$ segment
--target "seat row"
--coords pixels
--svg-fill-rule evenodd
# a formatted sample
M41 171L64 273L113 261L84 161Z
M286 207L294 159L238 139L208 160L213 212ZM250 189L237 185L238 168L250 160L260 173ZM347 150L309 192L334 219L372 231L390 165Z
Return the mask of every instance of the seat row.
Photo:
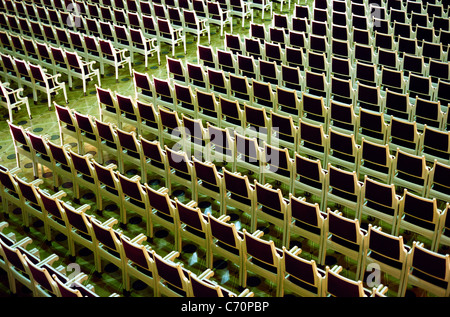
M214 164L194 158L189 159L185 152L171 150L166 146L163 151L158 141L148 141L141 136L138 142L133 132L129 133L116 129L117 139L114 150L126 154L119 158L119 173L124 173L124 165L130 163L141 170L141 176L133 178L133 182L126 186L126 191L130 190L136 196L139 190L130 188L140 187L141 177L147 184L147 173L155 173L164 179L168 194L172 192L173 183L179 183L189 189L198 200L199 194L207 195L220 203L220 214L226 213L226 206L230 205L254 215L257 201L253 197L254 187L250 183L248 177L236 173L239 166L255 172L260 185L271 179L290 184L288 190L292 193L300 191L314 194L319 198L322 211L326 209L330 201L349 208L355 216L361 219L361 211L366 201L364 197L365 183L359 181L355 171L346 171L328 164L326 171L321 168L321 163L295 154L295 161L287 157L287 161L278 153L271 152L268 156L270 161L263 163L242 158L233 163L231 171L224 170L224 174L218 172ZM432 170L426 167L424 158L412 156L402 152L398 152L393 162L395 174L383 182L374 180L379 190L390 192L391 199L389 203L378 201L378 213L377 217L392 223L392 232L396 225L398 201L396 187L408 188L418 199L426 201L429 206L436 206L429 209L431 215L435 213L438 200L448 201L448 197L442 189L448 182L442 181L448 174L448 168L436 162ZM41 164L74 183L76 199L80 198L80 187L85 187L96 193L97 201L100 211L103 205L101 197L117 196L120 191L116 179L115 186L111 178L112 169L118 165L109 166L109 173L94 171L93 163L88 163L90 155L82 157L71 151L64 150L63 146L58 147L51 143L28 132L29 143L25 145L36 153L25 153L35 164ZM360 169L362 175L373 174L377 180L381 173L367 163ZM27 136L18 126L10 125L14 141ZM272 189L273 202L279 197L278 205L281 209L283 197L280 189ZM110 185L105 192L100 194L98 182ZM80 145L83 141L80 135L73 135ZM57 147L66 154L55 156ZM253 217L252 228L256 229L257 217ZM58 117L62 117L62 109L57 105ZM58 186L58 177L54 174L54 185ZM65 163L65 168L58 168L55 164ZM122 222L126 224L126 215L121 215ZM94 143L100 153L104 150ZM435 222L440 217L430 216ZM20 143L16 151L19 158ZM271 196L269 191L261 197ZM234 197L245 198L243 202ZM43 154L46 160L38 159ZM390 212L385 212L382 208L388 208ZM273 205L268 209L277 210ZM106 175L110 181L102 179ZM75 177L82 174L86 177ZM418 169L412 170L412 165ZM421 170L417 163L422 165Z
M30 236L17 241L15 231L10 231L9 233L3 232L9 226L9 222L0 222L0 267L7 273L10 291L15 295L17 291L17 282L29 289L35 297L47 296L68 297L100 297L96 294L93 284L85 285L82 283L88 279L88 275L80 272L69 275L66 274L66 268L62 265L55 267L53 265L59 258L57 254L52 254L43 260L40 255L40 250L36 248L30 249L27 247L33 242ZM109 297L117 297L118 295L114 293Z
M21 109L21 107L25 106L30 120L32 117L27 96L23 96L23 88L14 89L10 87L9 82L0 82L0 104L8 110L8 115L11 122L13 121L13 111L16 112Z
M118 80L118 69L124 67L128 64L131 72L131 61L136 53L144 55L146 60L154 53L159 52L152 41L145 41L140 30L127 30L123 28L117 31L118 36L124 36L128 43L124 43L122 39L112 40L100 38L96 36L92 36L74 31L68 31L65 29L37 22L29 27L20 26L20 33L12 27L8 26L4 29L9 30L9 37L13 37L9 42L7 36L3 36L4 44L11 47L14 52L19 49L32 58L41 58L40 53L46 56L44 46L55 48L53 49L67 50L74 54L78 54L85 62L90 63L96 62L100 67L100 75L105 75L105 65L112 65L115 69L116 80ZM52 54L48 60L51 63ZM120 42L119 49L117 43ZM36 49L38 53L33 53Z
M73 207L70 203L61 200L66 194L61 191L52 195L46 190L39 187L36 181L29 183L17 177L18 169L8 171L2 167L2 181L9 179L23 203L15 204L26 213L23 217L29 217L28 213L31 208L35 208L34 217L38 211L46 226L65 235L69 242L69 251L72 257L76 256L75 249L76 245L88 248L94 255L95 268L99 273L103 272L102 261L117 265L121 270L126 293L131 291L131 277L145 281L149 280L155 296L166 295L170 296L173 292L167 284L172 284L185 292L185 296L196 296L200 297L215 293L217 297L222 296L237 296L225 288L209 280L213 273L210 269L198 276L173 261L179 256L179 252L173 252L163 258L148 246L142 244L147 238L143 233L131 239L121 230L112 228L117 223L117 219L111 218L103 222L86 213L90 205L83 205L77 208ZM26 261L32 270L35 266L39 278L30 282L40 290L34 295L45 296L52 294L63 296L77 295L92 296L92 290L79 284L88 277L84 274L77 275L76 279L69 280L48 266L59 257L53 255L52 259L47 259L39 263ZM23 274L29 271L19 272L17 261L12 261L6 265L15 269L16 278L25 285ZM9 243L2 246L5 253L10 249L23 247L24 243L20 242L13 245ZM248 289L242 292L240 296L254 296ZM176 273L180 274L179 285L175 279ZM196 285L190 286L191 279L195 279ZM8 188L8 197L12 194L12 189ZM6 198L2 190L2 197ZM24 190L29 187L29 191ZM34 204L31 203L34 198Z
M35 103L38 101L38 93L41 92L46 95L48 103L48 108L51 109L52 100L52 96L62 91L64 95L64 100L68 103L66 88L65 82L60 82L59 79L62 75L60 73L53 75L47 73L46 69L39 64L35 64L22 59L5 54L1 54L1 58L2 68L0 72L2 78L11 84L13 83L17 85L19 89L26 87L31 89L33 94L33 99Z
M77 52L73 52L64 48L38 42L32 39L8 33L9 32L0 31L2 54L2 64L5 65L3 61L7 59L11 60L12 57L20 59L39 65L48 70L52 71L53 75L64 74L67 78L69 89L73 89L73 82L74 78L79 79L82 81L84 95L87 95L87 81L93 81L97 76L98 86L101 86L100 71L93 66L98 62L94 61L87 62L82 59ZM6 62L6 66L10 63Z
M332 100L328 104L323 98L303 92L300 99L295 91L278 87L273 92L269 84L255 80L245 89L245 77L229 74L229 83L238 88L243 100L236 99L237 91L225 90L228 94L220 95L217 102L215 92L209 93L196 89L194 94L190 86L186 86L186 75L183 64L176 60L168 59L169 81L156 78L151 79L148 75L134 71L136 105L129 99L115 98L110 90L98 90L101 121L106 116L115 120L120 125L127 120L118 115L125 110L137 123L137 133L151 129L143 125L142 121L153 122L153 132L157 126L158 111L150 106L146 107L143 104L154 104L158 107L165 107L198 121L204 120L220 128L232 128L263 139L269 144L286 147L291 150L298 151L298 145L307 140L323 147L322 155L314 157L322 158L327 156L326 145L330 130L336 133L345 134L354 147L361 143L362 138L381 145L389 145L389 149L394 153L398 147L407 152L418 155L426 154L428 146L438 151L437 143L431 146L430 138L424 138L424 134L434 134L442 140L440 152L444 156L435 155L427 156L427 160L432 161L436 158L442 163L447 164L446 158L448 139L446 112L442 112L440 104L417 98L415 107L410 104L408 96L387 91L385 99L379 95L371 99L368 95L371 87L360 84L358 88L361 97L359 113L355 113L354 107L350 104ZM382 103L386 113L377 112L378 109L366 109L366 105ZM302 132L302 128L316 130L315 142L311 137L311 133ZM261 102L262 96L268 96L265 103ZM176 128L175 123L182 118L173 121L172 128ZM215 74L208 68L208 75ZM431 112L438 116L433 119ZM403 114L401 108L408 109ZM405 120L396 117L406 116ZM129 105L125 108L125 99ZM147 115L142 111L145 107ZM120 99L121 105L116 101ZM194 65L188 64L188 68Z
M213 254L225 257L239 265L239 275L240 285L245 287L248 271L253 272L274 283L277 287L277 296L281 296L285 289L301 295L316 296L345 294L345 290L353 289L353 296L360 296L364 293L361 280L354 281L344 278L350 285L346 287L341 286L341 291L325 290L332 285L331 281L326 282L326 273L316 267L314 259L309 261L298 256L301 250L295 247L288 254L286 248L278 249L272 241L262 240L263 233L258 230L251 235L244 229L240 233L233 224L227 224L229 218L223 216L218 219L210 215L204 216L194 202L183 204L176 200L171 204L178 215L179 223L175 225L175 236L177 228L182 236L206 249L210 266ZM358 221L343 217L342 213L327 211L325 218L315 205L306 203L303 199L296 199L290 196L293 214L299 216L291 226L295 227L298 234L307 236L319 244L319 263L323 261L327 250L333 250L341 253L358 262L356 276L364 275L365 264L376 263L382 266L381 270L399 279L398 295L403 296L408 284L420 286L440 296L448 293L448 286L436 285L423 282L424 276L415 276L411 259L414 254L413 250L428 258L427 263L437 263L428 267L421 267L421 271L430 276L447 276L449 268L448 256L444 256L425 249L422 244L413 243L413 248L404 245L402 237L383 233L380 228L373 228L370 224L367 232L360 228ZM42 200L42 211L46 211L49 199L59 208L52 208L54 214L58 209L60 215L66 215L66 223L72 230L66 231L76 242L93 250L98 261L102 258L119 266L122 270L126 291L130 290L129 277L133 276L142 280L153 288L157 295L163 294L171 296L178 295L160 285L162 279L175 285L182 291L182 295L189 296L187 278L190 273L185 269L179 270L180 266L172 262L179 254L176 250L162 260L150 247L139 246L147 238L142 233L131 241L122 233L112 229L114 220L100 224L94 217L86 215L87 205L82 206L76 210L56 197L49 198L48 193L38 188L33 192L38 193L38 202ZM322 220L316 224L324 236L311 238L311 233L298 226L301 222L311 217L315 213ZM231 250L220 247L220 241L228 241L228 245L237 251L233 257L227 257ZM315 279L308 282L314 288L303 287L294 280L307 282L310 272L314 273ZM79 230L91 236L91 241L73 237ZM357 246L357 251L342 242L342 237ZM272 269L260 265L256 260L263 259ZM138 273L135 266L138 262L146 271ZM402 251L395 256L389 251L394 247ZM168 279L164 274L171 266L172 278ZM155 276L155 268L161 270L160 276ZM211 271L207 270L203 276L212 276ZM378 253L377 257L370 257L371 253ZM101 262L96 262L96 268L101 267ZM115 257L108 248L117 252ZM392 265L393 259L399 266ZM198 229L194 233L189 228ZM297 269L302 262L302 270ZM180 278L174 282L175 275ZM23 184L25 182L12 177ZM214 283L211 287L219 288ZM247 289L243 294L249 294Z

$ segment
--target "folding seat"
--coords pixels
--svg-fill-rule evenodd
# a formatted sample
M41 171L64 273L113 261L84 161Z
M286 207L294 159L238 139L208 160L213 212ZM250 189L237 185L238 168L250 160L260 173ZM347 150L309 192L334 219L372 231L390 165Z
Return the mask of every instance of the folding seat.
M129 13L131 12L128 12L128 19L131 26L136 29L141 29L146 37L152 39L157 39L158 35L158 28L156 20L156 17L149 15L146 14L142 15L142 17L137 14L135 15Z
M416 97L416 101L413 110L413 118L417 124L418 129L422 131L425 125L441 130L444 116L443 110L442 112L441 108L440 101L435 102L427 99L423 99L419 97Z
M338 102L340 101L331 100L328 110L327 126L331 128L335 131L347 134L354 134L356 140L358 132L358 118L360 117L355 114L353 104L344 103Z
M377 86L367 85L361 81L357 81L356 85L355 108L355 112L360 114L362 110L366 110L369 112L379 112L377 113L383 112L383 104L384 100L381 94L380 87Z
M285 51L285 61L284 65L295 68L296 67L298 67L300 71L304 71L305 67L305 63L306 63L303 51L303 49L289 46L286 46Z
M325 181L327 189L324 195L323 209L333 203L347 208L351 211L347 214L357 215L359 210L361 195L360 195L363 183L358 180L358 176L356 171L347 171L338 167L336 167L328 163L328 167Z
M120 186L120 190L122 198L120 202L120 227L127 227L129 215L141 217L145 224L146 231L146 235L150 236L152 225L149 210L151 210L144 185L141 183L139 174L132 177L129 177L123 174L119 173L117 175L119 179Z
M98 201L100 196L98 190L98 186L97 181L95 177L95 170L92 161L92 155L90 154L81 155L70 150L69 151L69 155L70 155L73 166L74 179L73 188L76 201L80 201L82 189L87 189L95 195L96 201Z
M176 56L175 55L175 47L183 43L184 51L186 55L186 38L184 33L182 27L176 27L172 26L169 20L161 18L157 18L157 24L158 28L157 33L158 46L161 47L161 44L164 43L170 45L172 48L172 57Z
M362 267L360 280L363 280L364 276L364 270L370 266L374 265L378 265L383 273L395 278L398 282L399 287L396 295L400 296L404 293L403 288L405 285L405 276L411 248L405 244L402 236L396 236L384 232L379 228L374 227L369 223L368 233L364 240L365 247L362 262Z
M35 91L39 90L47 94L48 106L49 110L51 107L51 95L58 93L62 90L64 97L65 102L68 103L68 99L64 82L59 82L58 79L61 75L57 74L53 76L47 75L42 67L38 65L29 64L29 68L34 82ZM34 100L37 101L37 95L35 94Z
M439 80L441 80L449 82L450 80L450 62L442 62L435 60L430 60L428 66L428 76L431 77L431 80L434 86L438 84ZM432 95L431 98L435 98L436 94L436 90L433 97Z
M437 237L440 219L442 215L442 211L438 207L436 198L425 198L422 196L417 195L410 192L405 188L402 199L400 202L399 207L398 220L396 226L396 235L398 235L405 230L407 230L425 239L428 250L435 250L436 237Z
M72 259L76 257L77 253L77 247L85 248L92 252L94 256L94 261L96 269L99 267L98 258L96 255L97 251L94 244L93 234L91 220L91 216L86 213L87 210L90 209L90 205L85 204L77 208L65 202L62 202L62 206L67 219L67 226L69 229L69 236L68 243L70 243L69 249L71 253L70 256Z
M301 113L300 121L312 124L323 125L324 129L327 129L328 122L329 110L323 97L321 95L320 97L314 94L303 92L302 95L300 108L301 110L300 115Z
M250 101L250 105L257 108L262 108L267 110L265 111L270 111L275 109L276 105L275 106L276 98L275 94L273 91L270 83L263 82L261 81L253 80L251 86L251 94L252 100Z
M222 202L224 205L223 214L227 214L230 206L248 215L252 215L254 208L255 201L254 194L255 190L253 185L251 184L247 175L241 175L241 173L231 172L225 168L223 169L224 181L224 198Z
M150 286L155 293L156 286L155 265L151 248L141 243L147 239L147 236L142 233L131 239L122 234L120 238L123 248L124 253L123 254L124 258L123 260L126 266L125 271L124 291L128 294L131 290L131 278L135 278Z
M29 159L33 164L33 173L37 178L37 167L35 161L35 154L26 130L21 126L15 125L8 120L7 121L9 128L10 132L13 142L16 158L16 163L19 168L23 165L23 159L21 159L22 154Z
M209 198L211 198L218 202L220 206L219 214L223 214L223 206L222 202L223 196L223 174L219 172L215 164L207 161L201 161L194 157L192 158L193 165L194 181L193 196L193 200L198 202L200 195L205 195Z
M69 84L69 89L71 89L72 79L70 75L69 65L68 64L65 52L62 47L56 47L49 45L51 46L47 46L47 51L52 62L52 64L50 65L45 65L45 69L51 69L55 75L59 73L63 75L67 76L70 86Z
M409 55L411 54L403 54L403 59L399 68L403 69L405 77L408 77L413 83L407 83L411 86L410 95L412 96L427 89L431 91L430 88L421 89L416 87L422 84L418 82L422 82L426 84L427 78L423 78L427 70L423 56ZM413 76L413 80L410 79L410 74L414 75Z
M271 83L272 87L274 87L278 85L282 85L280 84L281 78L280 71L276 62L274 61L268 61L261 59L260 58L257 64L258 68L258 80L261 81L265 81Z
M217 49L216 53L217 67L223 71L228 75L237 74L237 60L235 56L232 52L225 51L220 49Z
M264 44L264 58L265 60L270 62L274 62L278 65L285 63L285 58L281 43L267 42L267 40Z
M214 92L216 96L222 96L226 98L229 94L229 80L230 79L226 78L225 74L222 70L218 70L207 67L207 73L208 85L209 91Z
M123 248L121 240L122 232L112 229L113 225L117 223L117 219L111 218L107 222L102 223L95 218L91 220L92 231L96 248L97 262L100 265L96 268L98 273L102 273L103 270L102 265L102 259L108 263L114 265L121 270L122 281L125 281L126 269L126 264L123 260Z
M330 72L330 76L334 76L341 79L349 79L353 80L355 76L355 70L352 65L351 61L352 60L348 57L341 56L344 58L339 57L338 58L339 54L334 54L331 56L330 69L329 67Z
M312 51L318 53L322 53L326 54L331 51L330 50L330 49L327 37L311 34L309 34L308 39L308 47L309 51Z
M244 238L243 247L244 251L243 252L246 258L245 261L245 269L243 272L244 277L243 279L244 285L242 286L246 288L248 272L256 274L263 279L271 282L274 286L277 296L279 296L282 273L281 269L283 253L281 249L277 248L272 240L268 241L261 238L264 234L262 231L258 230L252 234L249 233L243 228Z
M378 48L377 60L377 64L379 68L383 67L395 70L399 70L400 65L401 61L398 56L398 52L395 50L386 49L379 47L381 48Z
M23 36L28 36L34 39L31 24L32 26L31 21L24 17L24 15L19 15L18 18L18 22L20 27L20 31Z
M166 146L164 147L166 154L168 171L167 174L168 178L166 183L170 194L177 183L178 184L188 189L192 190L194 186L193 163L189 158L186 152L178 151L174 149L171 149Z
M300 254L302 250L298 247L294 247L289 250L285 247L283 247L282 270L284 273L282 284L282 290L280 290L280 296L284 295L286 292L296 294L300 296L311 297L320 297L322 293L322 287L325 276L325 272L317 267L316 261L304 259Z
M293 116L293 118L297 120L301 115L302 108L302 104L300 99L296 90L289 89L277 86L275 92L275 101L276 103L275 112L284 115L289 115Z
M172 26L180 27L179 26L183 27L183 18L182 16L183 14L178 7L169 6L165 9L167 14L167 17L163 16L165 15L159 16L156 12L159 5L160 4L155 4L157 5L153 7L157 16L163 18L168 18ZM182 31L185 32L185 30ZM184 9L183 12L185 11Z
M238 294L231 291L227 289L215 282L208 279L215 274L210 268L198 276L193 273L189 275L190 279L191 289L190 288L191 297L253 297L254 293L247 288Z
M118 128L116 129L117 139L117 149L119 153L118 158L117 156L118 161L119 171L123 173L125 169L126 165L132 164L134 166L141 167L141 159L140 155L141 151L141 146L137 136L134 131L127 132Z
M261 24L257 24L252 22L250 24L250 33L249 31L250 38L251 38L259 40L260 43L263 44L268 40L269 32L267 32L265 24L259 23Z
M264 155L263 162L266 164L263 167L263 174L262 178L263 182L268 182L268 180L275 180L276 184L286 184L291 191L292 185L292 181L294 160L290 158L289 150L276 144L274 145L264 144L264 149L263 151Z
M281 86L291 89L298 90L296 91L301 92L303 89L303 77L301 73L300 69L297 65L293 67L282 64L281 67L280 76Z
M116 82L120 81L119 80L119 68L123 68L127 64L129 65L130 75L131 77L132 72L130 56L125 55L128 50L121 50L114 48L113 43L107 40L99 39L98 43L100 47L100 51L103 58L103 63L113 66L115 68ZM103 73L101 68L101 73ZM103 70L104 72L104 67Z
M113 23L120 26L129 26L129 22L127 16L127 14L125 10L120 8L114 8L116 7L112 8L112 13ZM137 11L137 6L136 9L130 10L131 9L127 10L132 13L136 13Z
M371 290L364 287L363 285L363 281L359 280L355 280L339 275L343 268L337 265L331 269L327 266L325 270L326 273L322 288L323 292L323 297L371 297L384 296L388 289L381 283L376 289L375 287Z
M447 52L444 52L443 45L442 43L434 43L426 41L423 41L420 53L424 56L425 60L426 63L433 59L444 62L447 61Z
M398 39L401 35L401 37L413 39L416 38L416 33L413 29L413 27L410 22L403 22L395 21L393 24L393 34L395 39Z
M235 131L234 135L235 155L235 159L233 162L233 171L239 171L242 169L246 171L252 175L255 174L254 178L260 181L262 180L263 168L263 163L264 157L263 148L259 146L256 138L249 137L242 135Z
M325 260L325 257L329 251L338 252L350 259L356 262L356 277L360 277L362 257L364 250L364 242L367 232L361 228L358 219L351 219L344 216L340 212L336 211L332 212L328 207L327 212L327 216L324 222L324 246L322 250L322 264Z
M449 31L450 29L450 21L445 17L433 16L431 19L433 27L435 30L436 31L442 31L440 30Z
M432 82L431 77L427 76L419 75L409 72L408 84L406 88L411 98L416 98L424 99L431 102L431 99L434 94L434 88Z
M423 246L422 242L414 241L409 255L409 259L407 265L407 270L402 295L404 295L409 286L414 286L433 294L436 296L448 296L449 292L448 276L450 267L449 256L434 252Z
M152 76L154 95L154 104L159 107L164 107L168 109L175 109L175 102L176 98L175 96L175 92L169 80L159 78Z
M403 76L403 71L399 70L395 70L387 68L384 66L382 66L381 69L380 83L381 87L382 90L386 90L388 89L392 91L397 92L402 94L406 92L407 87L406 86L406 80Z
M430 167L428 167L424 156L419 156L407 153L399 149L397 151L393 169L394 169L393 175L391 182L398 188L404 188L419 195L424 196L425 194L428 183L428 175L430 171Z
M326 74L324 73L316 73L312 71L305 71L305 91L309 93L314 95L323 97L328 100L329 99L330 89Z
M196 117L205 121L210 122L215 125L219 126L218 104L214 93L206 92L199 90L195 87L195 111Z
M200 36L208 35L208 43L210 43L210 30L207 24L207 17L198 17L194 10L183 10L183 30L186 37L186 33L190 33L197 37L197 44L200 45Z
M356 62L364 62L370 64L374 64L376 63L376 59L375 48L373 45L368 45L356 43L354 46L353 53L353 60Z
M14 62L13 57L8 54L6 54L0 53L1 58L2 62L2 76L4 81L7 82L13 83L17 82L17 86L22 89L23 85L20 80L17 79L21 77L16 66Z
M231 52L236 55L240 54L241 56L244 52L243 43L239 34L231 34L226 32L225 35L224 46L225 50Z
M9 203L15 206L18 208L22 208L23 202L22 198L20 195L21 192L18 184L16 174L21 171L20 167L12 168L14 169L9 169L0 164L0 187L2 199L2 208L6 218L9 216Z
M343 133L336 131L331 127L329 128L328 137L329 143L328 150L328 154L326 162L343 169L350 171L355 171L358 169L359 161L358 156L359 158L360 145L356 143L354 134Z
M152 251L155 270L156 285L155 296L162 297L160 296L171 297L185 297L189 296L189 288L190 290L189 281L190 271L189 271L181 265L181 262L177 263L174 262L175 258L179 256L180 252L173 251L163 258L154 251Z
M442 105L448 104L450 101L450 96L448 88L449 88L450 84L444 80L438 79L437 88L436 88L434 100L439 101L440 101Z
M289 218L287 212L287 202L283 197L281 190L280 188L275 189L269 184L263 185L255 181L255 204L253 213L251 219L251 231L254 232L258 229L258 221L266 222L275 225L277 231L280 230L282 235L281 244L282 246L286 245L287 238L290 234L288 224L289 226Z
M435 198L441 201L448 201L449 193L449 189L448 191L449 186L448 177L449 169L448 165L435 160L433 164L429 174L428 185L425 196L427 198Z
M100 147L100 139L98 135L98 131L92 116L82 114L74 110L73 114L75 121L77 125L78 139L77 138L78 144L78 153L83 155L86 152L85 145L88 144L95 147L97 151Z
M244 128L243 124L244 120L244 112L240 105L238 100L234 100L222 97L223 96L219 95L219 118L220 128L230 128L234 129L239 128Z
M134 64L134 58L135 53L143 55L144 59L145 67L146 71L148 68L148 60L150 56L157 55L158 60L158 64L161 65L160 56L160 48L157 44L157 40L155 38L147 39L141 29L129 28L130 40L130 44L131 44L129 48L130 52L130 59L131 57L130 63Z
M233 165L235 160L235 147L233 138L232 138L230 130L226 128L221 128L211 125L208 121L207 125L209 142L207 142L205 152L211 155L206 159L217 164L225 165L229 163L229 164Z
M384 104L382 108L387 116L393 116L397 119L411 120L413 113L414 109L409 97L409 93L400 93L387 88L385 92L384 100Z
M295 4L293 15L298 18L305 18L309 19L312 17L311 14L310 10L311 10L309 6L300 4Z
M181 142L183 147L183 151L187 153L189 156L193 155L193 156L201 158L205 155L204 150L205 146L208 141L207 136L207 131L203 126L202 119L194 119L183 114L182 115L182 131L183 141Z
M241 0L230 0L229 5L229 14L233 17L239 17L242 21L242 27L244 27L245 21L246 18L250 18L250 21L253 22L253 8L251 7L251 3L248 3Z
M450 164L449 147L449 131L442 131L432 127L428 127L425 123L422 135L422 143L420 148L418 154L424 155L426 160L430 162L437 161L444 164Z
M51 266L58 258L57 254L52 254L42 260L40 258L39 250L35 248L36 249L26 250L27 246L33 241L30 239L23 239L17 242L5 236L0 239L0 251L4 260L9 283L9 288L12 294L17 294L17 282L24 286L32 292L34 297L38 295L35 288L35 281L29 267L28 263L32 263L50 268ZM54 272L58 272L55 268Z
M357 91L353 88L353 83L351 79L342 79L333 75L331 75L329 82L329 94L330 100L354 105L355 96Z
M174 244L173 246L174 250L181 250L181 238L179 237L180 225L176 216L176 203L169 197L169 188L162 187L157 190L153 189L146 184L144 184L146 195L148 200L149 214L148 219L150 223L150 227L146 227L150 229L149 237L153 239L154 235L155 226L162 227L172 233L174 240Z
M87 94L87 90L86 86L88 81L94 80L95 76L97 77L99 88L101 85L99 69L94 69L93 66L96 62L95 61L87 62L83 61L77 53L66 51L65 53L69 67L69 87L72 87L72 77L75 77L81 79L83 84L83 90L85 97Z
M174 59L168 56L166 56L167 66L167 73L168 77L174 81L174 83L178 83L184 85L188 84L187 79L187 72L186 68L183 64L180 59Z
M66 143L64 136L67 135L73 138L77 141L78 145L78 152L82 151L82 143L80 139L79 130L74 112L75 111L66 106L62 106L55 103L55 108L58 121L60 136L62 146Z
M10 88L8 83L0 83L0 104L4 106L8 110L9 120L13 123L13 109L15 113L16 112L21 109L22 106L25 106L28 114L29 119L32 119L28 99L28 97L22 96L23 88L15 89Z
M390 182L392 177L394 156L391 155L390 152L389 144L373 142L362 137L361 143L360 160L359 165L357 170L359 175L361 176L366 174L374 178L382 181L386 183Z
M297 147L297 151L299 154L318 159L325 163L328 152L329 141L324 129L325 129L323 125L318 125L300 120L299 125L299 142Z
M287 41L287 45L293 48L300 49L304 50L309 49L309 43L307 33L303 31L300 31L290 30L288 35L286 36L288 37ZM288 60L287 56L286 59Z
M54 163L51 159L51 155L50 150L48 144L48 135L39 136L27 130L27 138L28 136L33 151L35 155L33 160L36 167L36 174L38 174L38 168L40 163L42 174L44 173L44 167L49 168L47 169L53 170Z
M253 57L255 61L257 61L261 59L264 59L264 50L263 46L258 39L244 37L244 47L245 55L249 57Z
M219 3L214 2L210 1L206 1L206 13L208 20L208 25L210 34L211 32L211 25L216 25L220 26L220 36L222 37L224 34L224 26L229 25L230 29L230 34L232 34L232 26L233 26L231 13L226 9L225 10L221 7ZM200 3L204 1L193 1L193 3ZM194 8L195 10L195 5Z
M181 120L178 116L178 112L158 106L159 126L159 140L162 147L164 144L168 144L176 142L182 142L182 124ZM182 146L182 143L180 143L177 145Z
M119 118L117 124L120 129L123 129L125 125L130 125L136 127L135 131L138 135L141 134L140 127L137 123L139 119L138 118L139 110L136 104L130 96L124 96L116 92L117 109Z
M396 189L394 185L389 182L381 181L377 178L372 178L372 176L367 173L364 177L364 185L361 192L361 205L357 218L361 221L364 216L374 217L385 223L391 224L391 235L396 231L397 218L399 213L399 206L402 197L396 194Z

